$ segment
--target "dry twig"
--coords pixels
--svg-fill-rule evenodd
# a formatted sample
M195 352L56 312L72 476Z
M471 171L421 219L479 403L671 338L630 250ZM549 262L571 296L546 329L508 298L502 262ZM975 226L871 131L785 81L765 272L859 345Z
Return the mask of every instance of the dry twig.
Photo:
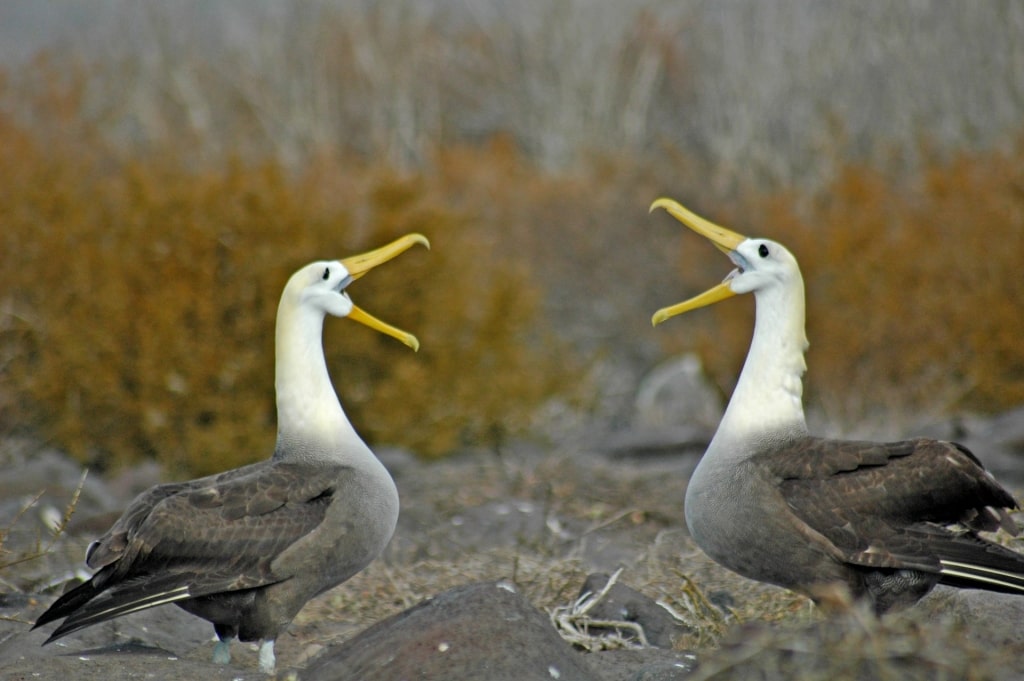
M621 568L613 573L601 590L595 594L589 591L584 593L569 606L558 606L551 610L550 615L552 623L564 640L591 652L608 649L637 648L649 647L648 641L642 626L638 622L596 619L590 617L589 613L608 593L622 572ZM596 634L591 633L591 629L599 629L602 633ZM630 635L623 634L628 631Z

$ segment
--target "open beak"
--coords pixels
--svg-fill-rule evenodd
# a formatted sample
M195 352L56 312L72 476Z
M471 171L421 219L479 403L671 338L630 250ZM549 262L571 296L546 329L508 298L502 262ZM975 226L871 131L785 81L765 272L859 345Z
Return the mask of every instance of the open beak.
M667 198L659 198L651 204L650 212L657 208L664 208L675 218L694 231L708 239L720 250L733 258L735 250L747 237L715 224L693 213L675 201ZM659 310L652 316L652 325L657 325L674 316L715 303L735 295L730 286L731 274L722 283L699 295L680 303Z
M340 261L354 280L358 279L373 268L392 259L417 244L421 244L429 249L430 245L426 237L417 233L410 233L384 246L360 255L351 256ZM419 347L419 341L415 336L388 324L369 314L357 306L353 306L348 318L363 324L379 332L395 338L410 347L416 352Z

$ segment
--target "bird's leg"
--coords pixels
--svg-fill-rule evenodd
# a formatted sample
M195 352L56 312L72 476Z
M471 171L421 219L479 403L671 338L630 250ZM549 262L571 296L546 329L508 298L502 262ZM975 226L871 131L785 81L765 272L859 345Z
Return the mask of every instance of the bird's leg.
M266 674L273 674L275 670L276 660L274 650L275 641L271 638L262 642L259 649L259 670Z
M232 641L232 637L224 637L226 638L219 639L215 645L213 652L213 662L216 664L228 664L231 659L230 645Z

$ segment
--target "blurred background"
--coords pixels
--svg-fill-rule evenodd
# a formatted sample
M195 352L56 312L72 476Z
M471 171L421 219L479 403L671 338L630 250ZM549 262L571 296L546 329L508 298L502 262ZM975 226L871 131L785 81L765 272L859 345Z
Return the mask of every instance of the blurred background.
M648 204L664 194L737 231L780 239L800 258L808 291L808 408L831 431L897 432L929 418L958 413L994 413L1024 402L1024 4L1014 0L844 3L839 1L477 0L176 0L0 0L0 434L36 437L102 469L154 458L177 474L210 472L267 457L274 442L273 331L278 295L291 272L311 260L349 256L412 230L428 235L434 250L409 252L351 287L352 298L372 313L420 337L419 354L353 323L327 321L324 348L342 403L370 444L396 444L433 458L470 446L497 449L516 437L560 438L571 432L611 433L629 423L636 386L647 372L668 358L695 352L720 394L728 396L743 361L752 328L752 299L737 300L650 328L652 312L716 284L732 267L715 249Z

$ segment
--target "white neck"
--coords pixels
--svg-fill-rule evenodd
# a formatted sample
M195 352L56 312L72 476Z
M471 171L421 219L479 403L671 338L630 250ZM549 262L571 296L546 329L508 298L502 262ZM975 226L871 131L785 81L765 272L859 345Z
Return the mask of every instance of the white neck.
M278 312L276 330L276 389L278 424L278 446L275 456L284 458L346 460L350 457L371 454L347 419L332 385L325 361L322 340L324 313L305 305L297 304L283 297Z
M787 285L770 286L755 293L756 309L755 328L749 352L739 379L714 440L738 438L746 439L749 435L783 431L807 432L802 403L802 376L806 369L804 353L808 345L805 332L804 287L799 275Z

